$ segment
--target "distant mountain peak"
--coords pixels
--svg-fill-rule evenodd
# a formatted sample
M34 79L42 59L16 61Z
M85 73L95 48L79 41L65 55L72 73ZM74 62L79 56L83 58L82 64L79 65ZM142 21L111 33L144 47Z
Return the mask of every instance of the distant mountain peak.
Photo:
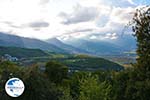
M28 38L26 38L14 35L7 34L0 32L0 46L15 47L21 47L35 49L47 50L49 51L61 53L67 53L67 52L60 48L52 44L50 44L44 41L36 39Z
M62 42L58 39L55 37L53 38L51 38L45 41L49 42L47 43L56 44L62 44Z
M70 53L74 53L72 54L76 53L74 54L79 53L87 53L87 51L85 50L80 49L68 44L63 43L62 41L56 38L51 38L45 41L56 46L60 48L65 50L66 51Z

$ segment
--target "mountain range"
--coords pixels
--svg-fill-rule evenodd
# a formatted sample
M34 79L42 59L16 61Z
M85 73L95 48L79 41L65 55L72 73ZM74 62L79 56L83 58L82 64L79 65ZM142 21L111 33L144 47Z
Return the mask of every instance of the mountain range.
M88 52L90 52L90 54L95 55L123 55L124 51L125 52L135 51L136 49L136 41L135 37L134 37L130 34L124 34L123 36L119 37L116 39L108 40L110 39L104 40L106 41L102 40L98 40L82 39L70 39L63 42L66 43L66 44L74 46L74 47L82 49Z
M21 37L13 35L6 34L4 33L0 33L0 46L6 46L10 47L8 46L15 47L29 48L34 49L38 49L54 52L63 53L67 53L66 51L52 44L36 39L28 38Z
M125 35L121 38L115 39L116 40L106 41L91 40L79 39L71 39L67 41L62 41L56 38L52 38L45 41L40 40L36 39L21 37L4 33L0 32L0 46L7 46L27 48L36 49L40 49L46 51L54 52L59 53L77 54L83 54L98 55L119 55L123 53L124 52L128 51L132 51L136 49L136 42L134 38L130 35Z
M61 48L66 51L72 54L78 54L83 53L81 54L86 54L91 53L86 51L87 50L77 48L71 45L66 44L59 40L60 39L54 38L52 38L45 41L47 42Z

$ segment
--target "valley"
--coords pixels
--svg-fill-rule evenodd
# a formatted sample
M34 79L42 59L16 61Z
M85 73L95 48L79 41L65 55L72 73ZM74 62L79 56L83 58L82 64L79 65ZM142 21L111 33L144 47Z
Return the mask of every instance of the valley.
M69 67L69 69L75 71L75 70L86 71L107 70L115 70L117 71L122 70L128 66L128 67L133 63L135 62L136 54L135 54L129 51L133 49L134 45L131 45L129 49L124 49L120 47L107 42L95 42L84 40L82 40L74 41L74 43L70 42L67 43L71 43L74 45L68 44L66 44L65 41L63 42L56 38L53 38L45 41L34 39L21 37L13 35L9 35L4 33L0 33L0 41L4 41L0 43L0 55L1 57L7 54L13 57L17 57L19 59L16 63L20 64L22 66L30 66L36 64L40 64L38 65L42 67L44 66L46 62L55 60L60 62Z

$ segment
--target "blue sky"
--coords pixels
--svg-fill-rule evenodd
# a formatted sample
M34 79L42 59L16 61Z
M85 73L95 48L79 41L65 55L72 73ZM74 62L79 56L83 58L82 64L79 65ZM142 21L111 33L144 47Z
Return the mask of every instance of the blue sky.
M61 39L65 40L72 37L73 38L78 38L99 39L116 39L121 33L121 32L126 24L130 21L136 8L144 5L148 5L150 4L150 0L0 0L0 31L25 37L28 37L42 39L46 39L54 37L58 37Z

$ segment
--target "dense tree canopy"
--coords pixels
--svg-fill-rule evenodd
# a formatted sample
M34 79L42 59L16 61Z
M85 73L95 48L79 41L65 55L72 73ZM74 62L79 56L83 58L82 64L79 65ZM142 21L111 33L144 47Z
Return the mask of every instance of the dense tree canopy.
M137 45L138 47L137 52L138 56L137 61L137 66L141 69L145 71L150 71L150 65L149 67L150 63L150 7L144 7L140 9L137 9L137 10L134 16L133 21L133 30L135 33L135 35L137 39Z
M65 78L67 78L68 68L64 65L58 62L54 61L50 61L46 64L46 68L45 72L48 76L50 81L51 80L53 82L58 83L63 82L61 81Z

